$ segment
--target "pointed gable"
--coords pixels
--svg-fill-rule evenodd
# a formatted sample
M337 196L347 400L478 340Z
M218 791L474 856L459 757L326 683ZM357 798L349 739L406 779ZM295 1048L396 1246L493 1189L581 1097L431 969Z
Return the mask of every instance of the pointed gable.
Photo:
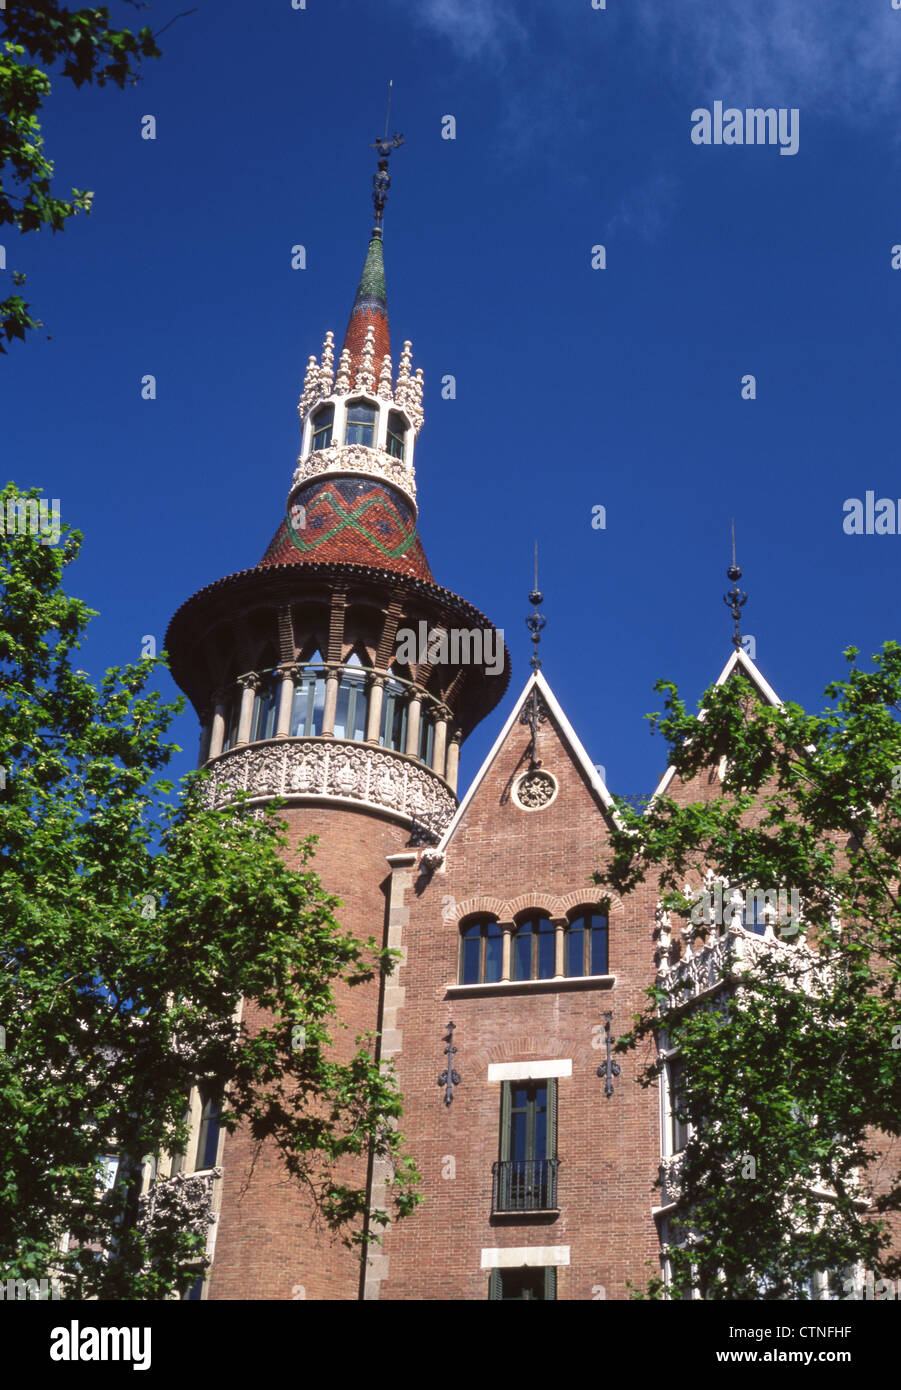
M721 769L713 768L697 774L688 783L677 775L674 767L670 764L653 794L652 800L664 795L682 803L703 800L713 795L718 795L721 782ZM783 702L742 648L737 648L732 653L715 683L716 687L722 686L732 679L746 677L759 699L765 704L778 708ZM705 712L701 709L697 718L704 720Z

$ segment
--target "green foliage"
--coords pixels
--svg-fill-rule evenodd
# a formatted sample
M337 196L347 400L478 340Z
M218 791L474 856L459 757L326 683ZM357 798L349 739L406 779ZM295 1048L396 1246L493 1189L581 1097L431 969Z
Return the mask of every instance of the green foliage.
M415 1174L395 1125L402 1106L392 1075L374 1059L372 1039L361 1039L349 1061L335 1060L335 986L359 984L391 968L394 955L343 932L310 864L311 842L289 847L279 818L272 809L213 811L204 804L204 774L187 776L180 796L161 775L175 750L165 737L181 701L169 705L146 686L161 658L107 671L98 689L72 662L92 612L60 587L64 569L77 555L82 537L64 527L61 545L51 547L32 534L0 534L0 1025L0 1277L43 1278L61 1270L66 1297L160 1299L192 1283L203 1247L203 1226L180 1223L163 1200L152 1224L136 1222L141 1159L185 1146L185 1101L194 1082L227 1094L222 1122L231 1130L244 1121L256 1141L277 1144L291 1176L311 1193L323 1220L350 1245L364 1243L365 1190L335 1177L341 1159L372 1152L395 1166L392 1213L403 1216L415 1205ZM123 1180L106 1193L96 1179L103 1154L124 1155ZM241 1001L263 1026L252 1035L240 1018ZM17 492L10 484L0 496L1 515Z
M46 155L39 116L52 85L46 69L58 64L62 75L79 88L85 84L124 86L136 81L141 60L162 56L149 27L136 32L110 27L110 12L105 6L71 10L60 6L57 0L20 4L14 2L0 12L4 38L0 51L0 228L7 223L23 234L48 225L54 233L63 230L68 219L82 211L89 213L94 193L73 188L70 200L56 196L51 188L53 165ZM12 294L0 303L0 353L7 352L3 340L22 339L41 323L31 317L29 306L20 295ZM24 283L24 273L19 270L12 276L16 285ZM36 58L41 66L27 60Z
M901 647L888 641L869 672L858 668L856 649L845 653L850 673L826 688L829 709L816 717L789 703L776 709L760 701L743 675L705 693L702 720L689 715L672 684L660 682L666 709L650 717L669 745L671 763L686 783L726 763L719 796L682 805L663 796L638 815L624 802L599 881L622 893L655 879L663 908L683 918L683 958L693 933L689 884L697 888L708 869L741 891L798 890L804 934L765 941L739 928L720 939L745 938L742 958L732 950L715 974L724 983L700 998L657 988L620 1049L651 1045L656 1057L641 1076L647 1086L661 1073L663 1050L677 1051L685 1063L677 1114L692 1125L670 1219L673 1290L677 1295L693 1286L709 1298L805 1298L815 1273L826 1273L839 1296L851 1265L897 1275L901 1262L889 1254L882 1215L899 1211L901 1188L897 1154L879 1155L874 1135L901 1135L901 909L897 893L901 839Z

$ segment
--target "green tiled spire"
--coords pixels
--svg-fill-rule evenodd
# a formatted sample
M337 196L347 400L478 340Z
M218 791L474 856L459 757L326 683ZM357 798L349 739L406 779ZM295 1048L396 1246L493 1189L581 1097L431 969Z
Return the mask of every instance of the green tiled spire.
M387 312L387 302L382 238L379 232L372 236L367 253L354 304L354 311L364 307L380 308L383 312Z

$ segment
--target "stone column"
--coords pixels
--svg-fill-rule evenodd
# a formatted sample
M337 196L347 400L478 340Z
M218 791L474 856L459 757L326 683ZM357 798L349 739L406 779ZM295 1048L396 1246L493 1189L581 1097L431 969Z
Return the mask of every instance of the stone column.
M225 692L218 689L214 694L214 708L210 741L207 757L211 759L217 757L221 753L225 735L225 723L227 707Z
M459 757L461 738L461 732L460 728L455 728L452 733L447 752L447 764L446 779L452 791L456 794L457 789Z
M500 923L502 931L502 980L508 982L511 978L512 952L512 935L515 929L515 923Z
M418 748L421 714L421 706L422 700L420 694L415 694L410 697L408 704L408 712L406 746L405 750L407 754L414 757L418 756Z
M238 683L242 688L241 702L236 746L246 744L250 737L254 698L260 686L260 677L255 673L248 673L238 678Z
M384 691L385 678L381 676L375 676L371 678L366 733L366 742L378 744Z
M322 737L334 737L334 729L336 714L341 668L336 666L327 667Z
M565 974L565 930L569 920L565 918L552 919L555 930L555 959L554 978L562 978Z
M279 696L279 702L276 733L276 738L283 739L290 736L290 726L296 677L300 668L292 664L281 668L282 681Z
M444 777L445 773L446 747L447 733L449 719L449 711L442 706L436 720L432 764L432 770Z

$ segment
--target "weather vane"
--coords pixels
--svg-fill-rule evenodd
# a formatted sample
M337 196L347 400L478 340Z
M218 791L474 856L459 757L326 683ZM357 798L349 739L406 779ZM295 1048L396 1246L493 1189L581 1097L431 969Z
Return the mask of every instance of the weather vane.
M742 570L736 563L734 517L731 524L732 543L732 563L727 572L727 577L733 583L733 587L728 594L723 596L724 603L729 607L735 624L735 628L732 640L736 649L742 648L742 639L740 631L741 612L747 600L747 594L738 588L738 582L742 577Z
M526 625L531 635L531 640L533 644L533 652L530 663L533 673L541 667L541 662L538 652L542 632L546 624L546 618L538 610L538 606L542 603L544 597L538 587L538 544L536 540L534 548L534 586L532 591L529 595L529 600L535 608L534 612L529 614L525 620Z
M379 155L377 171L373 178L373 201L375 212L375 229L381 232L384 212L391 181L388 166L390 155L405 142L402 134L396 132L390 141L388 136L393 78L389 83L384 137L376 140L370 147L376 150Z

